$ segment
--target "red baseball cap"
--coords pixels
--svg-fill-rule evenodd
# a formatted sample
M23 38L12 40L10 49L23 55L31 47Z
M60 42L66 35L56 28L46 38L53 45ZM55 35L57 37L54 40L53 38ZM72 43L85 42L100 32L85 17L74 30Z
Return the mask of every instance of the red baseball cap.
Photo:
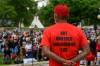
M54 9L54 13L60 17L70 16L69 15L69 7L67 5L63 4L59 4L55 6Z

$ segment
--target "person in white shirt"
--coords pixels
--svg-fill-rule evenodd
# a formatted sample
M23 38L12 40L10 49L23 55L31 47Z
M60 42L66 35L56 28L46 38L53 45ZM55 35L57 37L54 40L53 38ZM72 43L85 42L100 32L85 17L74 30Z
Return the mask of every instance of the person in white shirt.
M33 57L32 48L32 43L29 36L28 38L27 36L26 41L25 49L26 51L26 58L32 58Z

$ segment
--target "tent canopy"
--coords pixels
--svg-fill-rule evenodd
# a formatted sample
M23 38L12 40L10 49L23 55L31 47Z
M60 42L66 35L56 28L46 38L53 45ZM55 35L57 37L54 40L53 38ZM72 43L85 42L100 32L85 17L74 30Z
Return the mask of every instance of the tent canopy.
M34 16L34 18L31 25L30 24L29 28L35 28L33 27L37 26L37 28L44 28L43 24L41 23L38 16Z

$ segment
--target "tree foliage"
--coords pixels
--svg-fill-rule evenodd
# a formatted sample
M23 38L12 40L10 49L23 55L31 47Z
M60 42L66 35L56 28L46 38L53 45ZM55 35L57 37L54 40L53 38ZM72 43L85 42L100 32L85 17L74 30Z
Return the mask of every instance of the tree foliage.
M70 8L70 13L69 22L73 23L76 22L81 22L79 21L84 20L87 25L92 24L96 22L97 23L99 23L97 19L98 12L98 8L100 8L99 5L100 7L100 1L98 0L49 0L49 3L46 7L42 7L39 12L39 14L40 18L44 25L45 24L47 26L51 24L53 24L54 20L53 22L53 10L54 6L60 3L64 3L68 5Z
M33 16L37 13L39 15L41 22L44 22L42 23L46 26L50 25L54 23L53 14L53 10L54 6L58 4L59 3L66 3L70 8L70 13L69 22L73 23L76 22L81 22L79 21L84 20L86 24L87 24L100 23L99 20L100 22L100 20L97 19L98 11L99 11L98 8L100 8L100 0L49 0L49 2L47 6L45 7L40 8L42 9L37 10L37 5L35 1L33 0L0 0L0 22L2 22L3 24L7 24L5 23L10 21L13 22L11 25L8 26L13 26L18 24L19 22L23 22L25 26L26 26L30 25L33 19ZM0 24L1 26L1 23Z
M35 1L33 0L0 0L0 18L1 20L6 19L6 20L9 19L13 22L15 22L12 24L18 25L19 22L23 22L25 26L26 26L30 25L33 19L34 14L36 13L37 5Z
M35 2L31 0L12 0L12 4L15 8L15 10L17 14L17 16L16 21L21 22L25 23L23 24L26 25L30 25L33 19L33 15L35 14L37 8L35 7L37 6Z
M14 7L8 3L10 3L10 0L0 0L0 18L12 18L16 16L16 12L14 11Z

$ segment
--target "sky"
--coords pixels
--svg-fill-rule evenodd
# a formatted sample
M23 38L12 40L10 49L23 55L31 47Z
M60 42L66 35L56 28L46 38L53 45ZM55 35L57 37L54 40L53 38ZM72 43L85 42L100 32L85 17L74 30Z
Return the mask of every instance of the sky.
M38 8L43 7L41 6L46 6L48 0L36 0L34 1L38 1Z

